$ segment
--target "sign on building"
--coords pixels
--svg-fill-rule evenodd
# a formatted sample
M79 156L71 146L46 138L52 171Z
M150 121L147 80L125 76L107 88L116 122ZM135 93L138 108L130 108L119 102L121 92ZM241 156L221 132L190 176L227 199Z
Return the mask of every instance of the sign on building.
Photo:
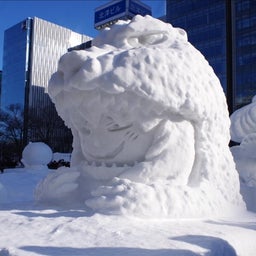
M100 7L96 8L95 13L95 28L97 29L101 29L107 26L109 26L116 22L117 20L121 19L125 20L132 19L135 15L139 14L143 16L147 15L151 15L151 8L147 5L138 0L114 0L109 3Z

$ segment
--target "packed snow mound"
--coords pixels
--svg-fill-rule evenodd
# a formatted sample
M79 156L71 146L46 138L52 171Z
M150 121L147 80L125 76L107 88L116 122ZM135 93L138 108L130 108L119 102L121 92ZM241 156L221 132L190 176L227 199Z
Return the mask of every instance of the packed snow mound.
M53 154L53 153L50 147L44 143L42 142L30 142L24 149L22 153L22 163L26 166L24 167L35 168L40 168L45 166L52 160Z
M237 110L230 116L231 122L231 139L236 142L242 142L243 139L248 135L254 133L256 133L256 96L254 96L251 103Z
M242 182L243 182L247 185L252 187L256 187L256 167L255 169L256 161L256 153L255 155L256 147L256 97L254 96L252 103L245 106L235 111L230 117L231 121L231 138L233 141L240 142L240 145L232 147L231 150Z
M29 204L33 203L34 197L34 192L36 184L41 180L48 174L50 170L45 166L40 168L25 168L5 169L4 173L0 177L0 209L2 209L6 206L11 205L21 205L24 207Z
M94 39L92 48L82 51L74 51L66 54L60 59L58 69L49 82L49 94L53 101L59 114L72 131L74 140L70 169L62 168L47 176L38 186L36 193L36 200L41 203L69 206L75 204L106 214L130 214L139 216L168 217L195 217L235 213L245 208L239 192L239 179L228 145L230 138L229 130L230 124L224 93L217 77L202 54L189 43L185 31L148 16L142 17L138 15L130 22L118 22L111 29L107 29Z
M254 96L251 103L235 111L230 117L231 121L231 138L232 140L240 143L240 145L231 147L231 151L233 155L240 178L241 188L241 192L246 203L247 209L251 211L256 211L256 153L255 155L256 147L256 96Z
M256 163L256 157L255 153L256 147L256 133L246 136L240 145L231 147L231 151L233 155L235 163L236 163L236 167L239 173L241 189L241 193L246 203L247 209L251 211L256 211L256 167L255 169Z
M256 153L255 155L256 147L256 97L254 96L252 103L245 106L241 108L234 112L231 116L231 138L233 141L240 142L240 145L232 147L231 150L233 154L240 177L242 182L248 186L256 188Z

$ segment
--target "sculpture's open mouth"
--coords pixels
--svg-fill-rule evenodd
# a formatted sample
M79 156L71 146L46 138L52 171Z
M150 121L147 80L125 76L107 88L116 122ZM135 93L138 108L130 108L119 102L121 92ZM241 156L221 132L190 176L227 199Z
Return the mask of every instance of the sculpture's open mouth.
M87 166L96 167L113 168L122 168L133 167L138 164L141 163L136 161L137 162L123 163L110 162L98 161L86 161L85 159L84 164Z
M134 113L127 110L114 112L111 110L111 106L105 106L104 110L106 110L109 114L101 113L98 118L91 118L91 121L84 121L84 129L80 129L78 132L81 145L82 152L87 165L96 167L100 166L109 167L124 167L137 165L136 163L145 161L147 159L147 155L158 132L163 129L164 121L156 119L148 123L148 127L145 127L145 117L139 120ZM139 110L137 109L136 113L138 114ZM127 117L129 121L125 121Z

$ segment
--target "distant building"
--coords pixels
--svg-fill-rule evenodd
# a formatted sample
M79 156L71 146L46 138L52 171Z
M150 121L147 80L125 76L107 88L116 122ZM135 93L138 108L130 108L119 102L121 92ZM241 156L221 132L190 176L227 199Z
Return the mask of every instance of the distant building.
M180 27L186 30L190 42L198 49L202 52L214 69L220 80L227 97L230 113L242 106L248 104L256 93L256 0L166 0L167 8L166 21L176 27Z
M108 3L98 7L95 11L94 16L94 23L95 29L101 30L107 27L111 27L114 24L119 20L131 20L135 15L139 15L143 16L148 15L152 15L151 7L145 4L139 0L113 0ZM70 48L69 47L68 51L79 50L83 50L92 47L92 41L88 41Z
M1 97L2 83L2 72L0 69L0 107L1 105Z
M100 30L106 27L110 26L115 23L119 20L131 20L134 16L139 14L139 15L143 16L152 14L151 9L151 7L145 4L139 0L114 0L110 2L97 8L96 7L94 19L95 28Z
M35 141L42 140L42 134L48 132L47 137L44 142L50 144L54 151L67 151L71 146L72 137L70 140L71 134L59 117L55 120L57 115L54 106L47 93L48 82L52 74L56 71L59 58L66 53L68 48L92 39L86 36L76 33L71 30L35 17L33 18L28 18L6 30L4 36L3 69L1 104L1 108L4 108L11 104L19 103L24 109L24 145L31 141ZM46 114L49 120L48 129L50 125L57 125L54 134L48 130L40 131L36 125L39 124ZM42 130L48 128L42 126ZM56 121L57 124L52 124Z

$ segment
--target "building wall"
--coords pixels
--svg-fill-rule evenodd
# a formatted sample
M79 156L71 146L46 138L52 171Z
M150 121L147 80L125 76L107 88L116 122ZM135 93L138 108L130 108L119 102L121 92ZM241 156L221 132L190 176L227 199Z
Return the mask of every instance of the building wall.
M48 82L52 74L57 71L58 62L60 57L67 52L67 49L74 46L90 40L92 38L76 33L71 30L41 19L36 17L32 18L28 18L5 31L3 65L3 84L2 103L1 107L5 107L11 104L16 103L21 104L24 109L24 145L30 141L38 141L44 136L54 151L67 151L67 148L71 148L72 139L70 138L71 134L57 114L54 106L49 97L47 92L48 86ZM55 125L55 130L50 132L47 128L52 128L51 125ZM40 122L43 129L39 130Z
M240 107L246 104L250 103L252 96L256 94L256 1L252 0L236 0L235 5L233 10L234 14L234 33L235 75L235 84L234 88L235 100L236 107Z
M27 57L27 49L29 42L29 31L30 27L26 20L25 20L6 30L4 34L3 62L2 92L1 99L1 107L4 108L9 105L18 103L19 104L24 105L25 92L24 87L25 89L27 66L28 62Z
M44 104L44 100L46 100L45 104L48 105L48 100L42 94L40 98L40 94L43 92L47 92L48 82L51 76L57 69L58 61L61 56L66 53L68 48L82 43L82 42L90 40L91 38L74 32L66 28L61 27L57 25L41 19L35 17L33 20L33 26L31 50L31 60L30 69L31 67L30 86L35 87L33 91L30 95L29 102L29 106L36 107L39 102L40 105ZM40 87L40 91L39 89L37 93L36 87ZM45 90L41 90L42 88Z
M177 27L181 27L187 31L189 40L197 49L199 49L209 62L218 77L227 96L230 112L232 112L243 105L248 104L251 100L252 96L256 94L255 71L256 66L255 49L256 41L255 37L256 29L256 8L255 10L256 1L252 0L166 0L167 6L167 10L166 21ZM228 10L230 13L230 19L228 15Z
M2 83L2 72L0 69L0 107L1 105L1 97Z
M201 51L212 66L219 77L224 90L226 91L226 68L225 64L226 48L225 36L226 32L225 19L225 4L223 0L201 0L197 1L189 0L167 0L167 22L170 22L173 26L185 29L188 34L188 39L195 47Z

